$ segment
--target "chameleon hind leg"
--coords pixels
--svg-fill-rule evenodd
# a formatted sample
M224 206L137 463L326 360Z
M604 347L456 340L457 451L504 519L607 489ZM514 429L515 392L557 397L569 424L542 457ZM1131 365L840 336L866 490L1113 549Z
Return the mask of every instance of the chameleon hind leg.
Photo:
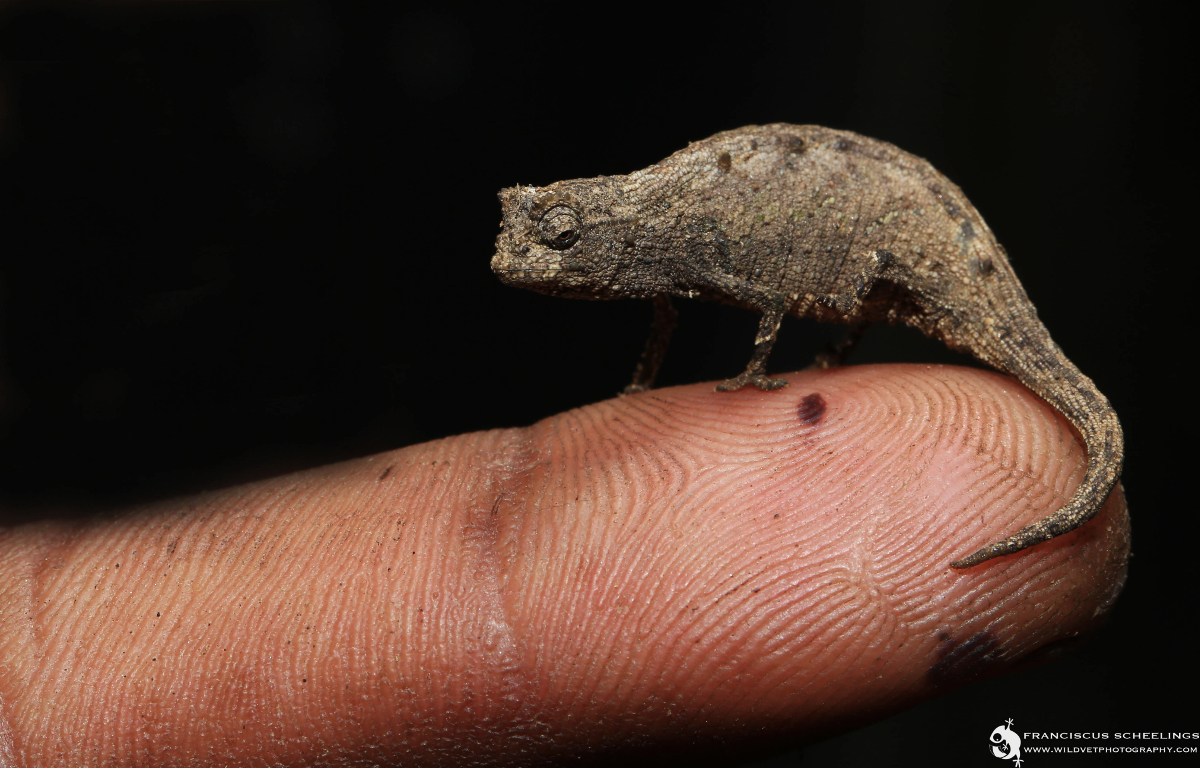
M810 368L820 370L842 366L848 357L858 345L868 326L868 322L859 320L852 323L842 339L835 343L828 344L815 358Z
M817 302L834 310L849 320L851 326L844 338L836 344L831 344L816 357L812 367L820 370L842 365L850 353L857 347L869 323L856 316L871 289L889 272L893 272L900 268L895 256L886 250L878 250L870 253L865 267L855 278L850 290L838 294L818 296Z
M896 256L885 250L876 250L868 255L866 266L855 278L850 290L836 294L827 294L818 296L817 303L830 308L847 318L853 317L861 307L864 299L886 272L896 268Z

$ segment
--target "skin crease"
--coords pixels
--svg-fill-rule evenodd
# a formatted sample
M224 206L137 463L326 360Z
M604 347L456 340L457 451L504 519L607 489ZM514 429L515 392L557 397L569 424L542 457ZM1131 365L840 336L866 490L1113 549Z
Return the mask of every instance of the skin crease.
M866 366L791 374L784 392L713 393L711 383L657 390L574 409L525 428L468 434L81 523L45 523L9 529L0 536L0 731L0 766L278 764L526 765L648 747L695 748L714 760L721 744L814 740L967 683L1030 663L1102 623L1125 579L1130 528L1120 487L1093 521L1046 544L963 571L948 568L951 559L1058 507L1085 472L1085 453L1065 419L1014 380L991 372L940 366Z

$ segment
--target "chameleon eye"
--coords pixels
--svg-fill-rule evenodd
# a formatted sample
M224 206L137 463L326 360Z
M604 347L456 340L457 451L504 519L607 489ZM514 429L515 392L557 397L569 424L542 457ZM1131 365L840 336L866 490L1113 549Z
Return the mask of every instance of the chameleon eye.
M580 239L581 221L577 212L569 206L559 205L548 210L541 219L538 225L543 242L550 247L559 250L568 248Z

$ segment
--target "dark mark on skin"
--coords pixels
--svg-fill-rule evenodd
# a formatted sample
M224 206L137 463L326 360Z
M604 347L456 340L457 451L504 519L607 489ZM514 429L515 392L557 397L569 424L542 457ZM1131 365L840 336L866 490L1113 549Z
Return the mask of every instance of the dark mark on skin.
M970 268L973 273L979 276L986 276L990 274L994 271L994 265L991 259L983 258L985 259L971 258L968 263Z
M389 466L383 472L378 479L378 481L382 481L389 475L393 468L393 466Z
M825 414L827 406L822 396L818 393L813 393L804 397L799 404L798 415L801 423L807 425L813 425L819 423Z
M976 634L958 644L947 631L938 634L939 645L937 649L938 661L933 664L926 674L927 681L937 687L959 686L980 677L991 667L1003 657L1003 650L998 639L986 630Z

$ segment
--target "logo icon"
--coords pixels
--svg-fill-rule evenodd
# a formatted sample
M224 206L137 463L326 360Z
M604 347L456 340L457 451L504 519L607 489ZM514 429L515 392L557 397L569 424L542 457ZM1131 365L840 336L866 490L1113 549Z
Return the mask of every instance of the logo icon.
M1001 725L994 729L990 736L991 752L997 758L1014 760L1014 767L1020 768L1022 761L1020 757L1020 750L1021 740L1019 735L1011 729L1013 722L1011 718L1005 721L1006 725Z

